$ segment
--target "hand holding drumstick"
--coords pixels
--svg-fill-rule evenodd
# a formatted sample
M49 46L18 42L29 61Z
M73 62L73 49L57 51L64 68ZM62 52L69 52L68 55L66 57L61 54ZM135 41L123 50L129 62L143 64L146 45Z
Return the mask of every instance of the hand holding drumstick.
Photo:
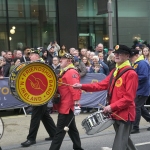
M114 115L121 119L122 120L126 122L127 122L127 121L123 119L123 118L116 114L117 113L112 112L110 105L106 106L106 107L100 104L99 105L103 108L103 112L106 113L112 113L112 115Z

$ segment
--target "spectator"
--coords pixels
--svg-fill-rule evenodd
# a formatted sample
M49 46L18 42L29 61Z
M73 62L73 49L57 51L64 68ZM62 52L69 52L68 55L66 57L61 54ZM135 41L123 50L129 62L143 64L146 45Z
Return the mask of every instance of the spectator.
M93 56L95 56L95 53L94 52L90 52L89 60L92 65L93 60Z
M42 58L44 62L44 63L49 65L48 53L47 49L42 49Z
M9 77L9 71L11 66L12 60L12 52L11 51L7 51L6 54L6 59L5 57L6 63L7 64L3 65L3 73L4 77Z
M54 46L52 46L49 50L49 54L53 55L52 56L52 57L57 56L59 56L55 53Z
M1 51L1 56L5 58L6 56L6 51Z
M98 56L100 61L104 61L104 58L103 53L99 53Z
M6 63L4 58L1 56L0 57L0 79L4 78L3 77L3 67L5 64Z
M19 50L16 51L16 56L13 58L22 58L22 56L23 56L21 51Z
M13 52L12 59L16 58L16 56L17 50L14 50Z
M110 72L114 69L116 65L115 61L115 57L114 53L112 53L108 56L107 60L107 64L109 68L109 72Z
M81 61L85 64L87 71L88 74L90 72L90 68L91 66L90 62L87 57L84 56Z
M57 56L53 57L52 66L52 67L54 70L57 76L58 74L59 76L60 70L60 66L59 59Z
M107 59L109 56L114 50L113 48L109 48L108 51L107 55L106 53L104 57L105 58L103 58L105 63L107 64Z
M29 54L30 56L31 48L27 46L28 47L24 47L23 51L23 55L21 59L21 63L22 62L30 61Z
M99 63L101 67L101 72L102 72L106 75L110 74L109 73L109 69L107 65L102 61L99 61L99 57L97 56L93 56L93 62L91 68L90 67L90 72L93 72L94 66L94 64Z
M87 49L86 48L82 48L80 54L80 56L81 60L83 56L87 56Z
M144 47L142 51L142 53L146 62L150 65L150 51L148 47Z
M69 51L69 53L73 55L73 54L76 49L74 48L70 48Z
M20 58L15 58L13 59L14 63L15 64L11 65L9 72L9 75L17 65L20 64L21 60L20 62Z
M98 55L99 53L103 53L105 57L106 52L104 51L104 47L102 43L99 43L96 48L95 51L95 55Z
M54 52L56 56L58 56L58 52L60 49L60 47L57 43L57 41L53 41L55 42L50 42L50 43L47 48L48 52L52 46L54 48Z
M85 76L87 72L85 64L81 61L78 60L80 59L76 56L74 56L74 65L77 69L80 75L80 77L81 77Z
M94 61L91 67L90 66L90 70L89 73L101 73L105 74L103 67L99 64L99 62ZM97 72L97 71L98 71L99 72Z
M77 50L74 50L72 54L74 56L78 56L76 57L80 58L79 53L80 52L76 49Z
M90 56L91 51L89 49L86 54L86 56L89 60Z
M60 50L58 52L58 56L60 57L64 55L67 51L67 50L65 45L62 45Z

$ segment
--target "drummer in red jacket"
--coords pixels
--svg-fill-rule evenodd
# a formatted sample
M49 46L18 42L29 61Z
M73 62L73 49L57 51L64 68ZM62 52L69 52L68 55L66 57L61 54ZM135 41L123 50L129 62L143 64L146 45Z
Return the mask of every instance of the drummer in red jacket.
M102 81L97 83L89 84L81 84L77 83L72 86L75 88L80 88L83 90L90 92L106 90L108 90L108 105L104 107L103 108L103 112L106 113L112 113L112 116L115 121L114 126L114 128L116 132L116 134L113 145L112 150L122 150L129 149L136 150L136 149L129 136L132 128L132 124L135 119L135 104L134 100L135 98L138 85L138 77L135 71L131 70L130 61L129 63L129 58L131 54L131 49L124 45L117 45L116 44L114 53L115 55L116 68ZM125 71L126 68L130 69ZM117 77L120 76L119 78ZM117 79L116 81L114 80Z
M58 85L58 92L60 95L60 100L57 105L56 103L55 106L55 107L58 111L58 117L57 124L56 133L54 137L49 150L59 150L61 146L63 140L66 133L67 129L69 129L68 133L73 143L73 149L76 150L83 150L81 147L81 143L78 130L77 130L76 126L75 119L74 115L78 115L81 111L79 104L79 102L81 95L81 90L77 89L74 89L71 85L75 84L80 82L80 78L79 74L72 63L72 59L73 59L72 55L68 53L65 53L60 59L60 63L61 71L59 76Z

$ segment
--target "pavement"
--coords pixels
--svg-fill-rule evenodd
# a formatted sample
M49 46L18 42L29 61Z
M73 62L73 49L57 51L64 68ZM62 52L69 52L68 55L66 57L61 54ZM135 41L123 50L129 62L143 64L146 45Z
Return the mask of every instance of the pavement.
M20 150L24 149L29 150L45 150L49 148L51 142L49 141L45 141L44 139L49 136L48 135L42 123L40 125L37 136L36 143L36 144L27 148L22 148L20 144L21 143L25 141L28 134L29 130L31 115L29 115L25 116L24 114L20 115L8 114L10 115L8 115L1 117L4 123L4 132L3 136L0 141L0 145L2 149L3 150ZM90 115L91 114L87 113L85 114L81 114L78 116L76 116L76 121L77 127L79 131L82 143L85 143L86 146L87 142L86 139L88 140L88 144L92 145L92 138L94 141L94 137L96 139L99 135L102 139L107 134L109 139L109 135L114 136L114 131L113 126L111 126L103 131L93 135L89 135L91 136L85 134L85 131L81 125L81 123L86 117ZM65 148L67 146L72 146L72 141L71 143L69 136L68 138L68 134L66 134L62 146L62 150L64 146L64 150L65 149L68 150L71 148ZM144 119L141 119L140 126L140 127L145 129L150 126ZM57 121L57 113L50 114L56 124ZM113 137L112 136L111 141L113 141ZM109 143L108 146L111 146ZM95 146L94 144L93 147ZM90 143L91 140L91 144Z

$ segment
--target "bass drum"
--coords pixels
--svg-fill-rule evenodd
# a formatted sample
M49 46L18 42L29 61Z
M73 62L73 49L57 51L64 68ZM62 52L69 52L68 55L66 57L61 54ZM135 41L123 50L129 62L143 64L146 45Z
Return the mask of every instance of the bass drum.
M2 138L4 131L4 124L1 118L0 119L0 140Z
M10 90L13 96L19 100L22 101L27 104L34 106L38 106L46 104L49 100L53 98L57 90L57 78L55 73L51 67L42 62L24 62L15 67L11 74L10 75L9 80L9 84Z

